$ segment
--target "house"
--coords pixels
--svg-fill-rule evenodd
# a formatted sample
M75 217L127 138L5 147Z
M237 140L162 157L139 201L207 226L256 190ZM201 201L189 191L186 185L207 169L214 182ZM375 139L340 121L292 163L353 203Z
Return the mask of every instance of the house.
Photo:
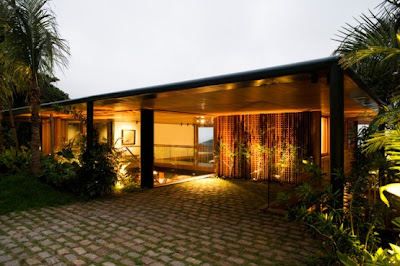
M220 76L105 94L41 105L42 129L42 150L46 155L74 138L77 132L86 130L89 138L93 136L93 127L99 128L101 138L126 150L126 154L136 160L141 176L141 186L154 187L154 169L164 172L172 171L198 174L215 172L221 176L250 178L295 183L301 181L303 177L301 160L310 158L328 174L335 169L342 169L345 173L349 172L352 158L352 142L348 137L358 123L368 122L376 113L379 107L377 100L351 70L341 70L336 56L310 61ZM68 115L54 111L54 104L72 106L82 111L87 118L87 129L77 120ZM19 119L29 119L29 108L20 108L15 111Z

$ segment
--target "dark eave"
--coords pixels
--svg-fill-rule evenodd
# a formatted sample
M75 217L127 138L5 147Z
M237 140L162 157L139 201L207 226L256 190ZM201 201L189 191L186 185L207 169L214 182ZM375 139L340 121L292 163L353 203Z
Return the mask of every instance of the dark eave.
M345 69L344 73L348 76L369 96L380 106L385 105L387 105L387 103L386 103L377 97L367 86L351 68L346 68L348 69Z

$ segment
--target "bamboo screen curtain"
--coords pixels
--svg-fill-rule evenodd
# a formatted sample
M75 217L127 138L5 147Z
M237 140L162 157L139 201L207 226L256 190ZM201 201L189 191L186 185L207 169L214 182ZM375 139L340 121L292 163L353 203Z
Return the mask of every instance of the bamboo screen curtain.
M275 181L289 183L296 183L301 182L304 178L304 167L302 161L304 159L309 159L313 154L313 141L318 141L320 144L320 136L313 136L312 126L318 126L320 129L321 122L319 113L319 120L313 120L313 116L312 112L302 112L300 113L261 114L222 116L216 118L215 123L215 127L217 140L215 145L216 155L216 170L219 176L234 177L242 177L253 178L259 180L265 180L269 179ZM315 125L317 121L320 125Z

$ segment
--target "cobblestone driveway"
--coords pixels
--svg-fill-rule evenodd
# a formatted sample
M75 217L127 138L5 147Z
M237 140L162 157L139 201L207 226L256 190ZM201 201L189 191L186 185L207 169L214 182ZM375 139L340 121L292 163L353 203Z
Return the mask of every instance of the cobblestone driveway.
M298 225L286 222L283 217L277 216L260 211L258 207L265 202L259 191L249 190L240 185L240 181L230 182L218 179L205 179L122 196L54 208L47 208L0 216L0 264L8 265L35 264L82 265L86 264L103 265L140 265L144 264L159 265L281 265L302 265L306 257L314 252L315 244Z

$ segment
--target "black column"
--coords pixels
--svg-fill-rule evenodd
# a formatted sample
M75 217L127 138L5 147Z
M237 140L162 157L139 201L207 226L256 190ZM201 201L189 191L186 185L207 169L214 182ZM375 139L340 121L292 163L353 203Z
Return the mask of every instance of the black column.
M141 154L140 153L141 161L141 188L152 188L154 185L153 177L154 159L154 111L150 110L142 109L141 112L141 150L140 148Z
M87 119L86 123L87 133L87 151L89 151L92 149L93 145L93 103L92 101L88 101L87 104Z
M338 178L335 174L339 170L343 178L344 159L344 80L343 71L340 66L336 63L331 66L330 71L330 148L331 170L331 183L335 191L336 190L343 190L344 180Z

